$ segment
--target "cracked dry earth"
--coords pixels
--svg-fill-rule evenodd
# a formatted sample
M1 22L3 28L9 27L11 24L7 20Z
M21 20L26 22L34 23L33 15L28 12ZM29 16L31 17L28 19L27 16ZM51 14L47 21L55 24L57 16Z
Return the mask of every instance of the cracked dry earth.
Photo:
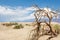
M33 29L30 27L31 28L27 27L29 28L17 29L4 29L3 27L3 30L1 24L0 26L0 30L1 28L0 33L0 40L28 40L29 34L29 32ZM50 36L45 35L41 37L40 36L39 40L45 40ZM60 40L60 35L57 36L57 37L50 39L53 40Z

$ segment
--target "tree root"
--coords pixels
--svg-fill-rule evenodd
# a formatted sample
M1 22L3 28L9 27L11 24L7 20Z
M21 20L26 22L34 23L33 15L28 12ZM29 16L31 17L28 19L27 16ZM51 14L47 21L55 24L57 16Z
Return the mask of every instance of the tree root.
M49 40L55 37L57 37L57 35L52 35L54 36L50 36L47 40Z

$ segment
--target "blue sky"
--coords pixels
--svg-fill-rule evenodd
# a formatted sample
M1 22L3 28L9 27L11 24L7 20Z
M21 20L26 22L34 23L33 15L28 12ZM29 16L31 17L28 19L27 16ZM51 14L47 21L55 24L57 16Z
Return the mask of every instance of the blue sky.
M34 4L36 4L40 6L41 7L50 6L48 7L55 8L59 8L60 7L59 3L60 5L60 0L0 0L0 5L11 6L21 6L28 7Z
M0 22L11 21L22 21L29 20L29 18L32 19L35 18L31 15L33 15L32 11L33 11L31 7L32 5L36 4L40 7L43 8L47 6L52 9L56 9L60 8L60 4L59 6L60 2L60 0L0 0ZM32 17L33 18L31 18L31 17ZM22 19L24 20L21 20Z

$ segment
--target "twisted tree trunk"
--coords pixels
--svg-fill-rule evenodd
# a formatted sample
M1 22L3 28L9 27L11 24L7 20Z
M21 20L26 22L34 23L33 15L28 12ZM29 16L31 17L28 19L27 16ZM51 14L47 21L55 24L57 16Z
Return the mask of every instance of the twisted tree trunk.
M52 38L57 36L57 35L53 30L51 26L51 22L49 20L49 25L46 21L45 23L49 26L50 30L49 32L51 33L51 37L50 37L46 40L50 40Z
M37 21L37 26L36 33L37 31L36 38L37 36L36 40L40 39L39 38L40 27L40 23L38 22Z

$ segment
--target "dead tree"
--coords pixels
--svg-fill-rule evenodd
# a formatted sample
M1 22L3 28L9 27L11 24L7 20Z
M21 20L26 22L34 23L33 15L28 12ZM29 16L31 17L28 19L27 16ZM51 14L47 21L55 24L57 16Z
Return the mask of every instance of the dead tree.
M36 34L35 38L37 39L32 38L32 40L38 40L40 36L39 34L41 25L40 24L42 23L41 18L44 16L48 16L46 17L50 18L50 16L49 16L47 11L45 10L40 9L37 5L33 6L38 10L35 10L35 14L34 14L37 26L36 31L36 32L35 36ZM52 30L51 26L49 25L49 28ZM49 19L49 24L50 22L52 20ZM48 24L48 23L47 22L47 24Z
M51 26L51 22L53 18L53 17L57 17L57 13L53 12L54 11L49 11L49 9L47 8L48 11L44 10L45 9L40 9L37 5L33 6L38 10L35 10L35 14L34 15L36 22L37 25L35 37L31 39L34 40L38 40L40 36L39 34L40 30L41 24L43 22L47 24L49 26L51 35L52 35L57 36L54 31L53 31ZM49 20L47 23L46 20L42 21L41 21L42 19L43 16L45 18L46 16ZM52 36L49 38L48 39L52 38L54 36Z
M34 13L35 21L37 25L36 29L34 30L36 30L36 34L32 36L34 36L36 36L34 38L32 37L32 39L30 40L38 40L40 36L39 34L41 25L39 25L43 22L41 22L42 14L43 10L41 9L36 5L34 6L36 9Z
M57 17L57 13L53 12L54 11L49 11L48 8L47 9L48 11L45 11L44 17L45 15L49 20L47 23L45 20L45 23L49 26L50 30L49 32L51 33L51 37L47 38L50 39L54 37L58 35L53 31L51 24L52 19L55 17ZM52 37L52 35L53 35L53 36Z

